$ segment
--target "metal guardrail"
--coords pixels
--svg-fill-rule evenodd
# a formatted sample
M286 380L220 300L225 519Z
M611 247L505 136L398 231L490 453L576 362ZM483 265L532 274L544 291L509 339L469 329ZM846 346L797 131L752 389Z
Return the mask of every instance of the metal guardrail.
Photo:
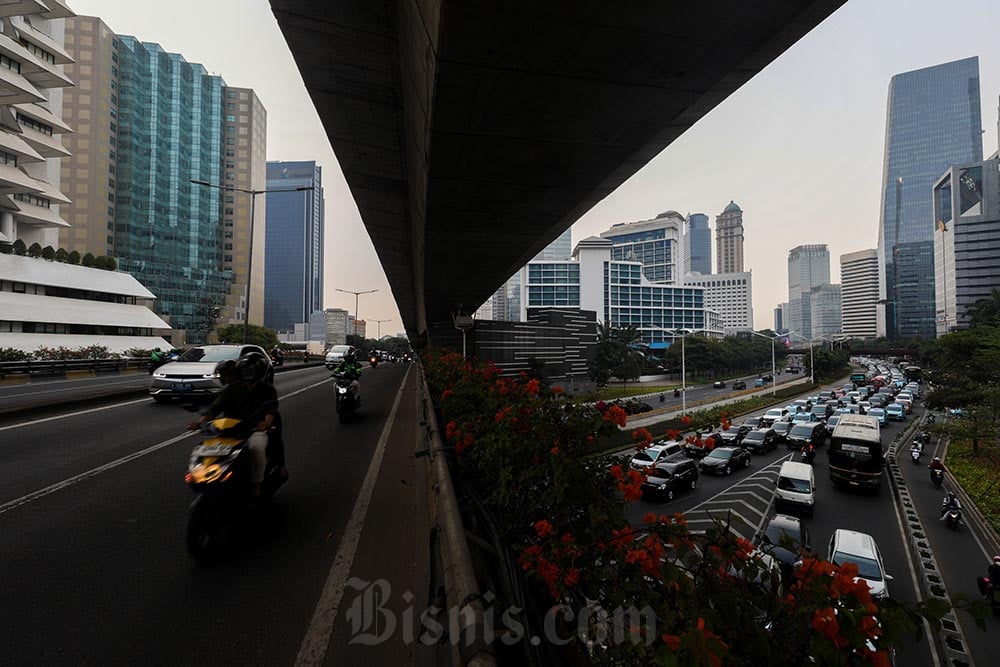
M0 378L18 375L37 377L57 376L72 371L88 371L103 372L120 371L126 369L147 369L150 362L148 358L120 358L116 359L89 359L35 360L0 362Z
M486 613L451 476L446 449L442 441L429 389L421 366L418 381L423 421L425 452L428 459L429 501L430 524L436 533L448 611L452 610L458 636L451 638L453 663L465 667L496 667L497 662L489 647L494 638L484 636L491 626L486 622Z

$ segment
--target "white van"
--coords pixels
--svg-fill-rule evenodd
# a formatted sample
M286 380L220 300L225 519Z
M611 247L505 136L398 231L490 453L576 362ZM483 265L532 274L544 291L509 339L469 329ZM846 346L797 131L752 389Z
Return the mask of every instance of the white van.
M815 481L813 467L807 464L791 461L787 461L782 464L777 481L776 500L776 508L781 509L795 509L803 511L812 517L815 500Z

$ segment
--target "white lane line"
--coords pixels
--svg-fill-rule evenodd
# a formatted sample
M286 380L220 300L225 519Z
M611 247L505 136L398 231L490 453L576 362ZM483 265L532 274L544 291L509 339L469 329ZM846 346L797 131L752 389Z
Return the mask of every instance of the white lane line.
M132 384L139 385L147 383L150 379L139 375L113 381L92 383L89 387L98 388L105 388L117 385L130 385ZM17 394L0 394L0 398L11 398L32 397L46 394L66 392L79 390L81 388L76 386L56 389L48 389ZM68 382L81 382L87 380L92 380L95 378L87 378L79 380L73 380ZM36 383L28 383L28 387Z
M0 432L4 431L68 418L132 405L139 403L147 402L151 399L148 396L143 398L116 404L92 408L46 418L28 421L6 426L0 427ZM309 386L303 389L287 395L288 397L306 389L310 389L328 380L325 380ZM282 375L293 373L302 372L300 370L284 372ZM310 369L300 369L303 370L312 370Z
M691 514L712 501L750 480L754 480L765 475L769 472L773 472L770 469L776 466L780 467L781 464L795 456L793 452L780 458L762 469L757 470L754 474L734 483L701 503L697 504L683 513L686 515Z
M66 479L21 497L0 505L0 515L56 492L74 485L82 481L164 448L197 434L193 431L184 433L146 448ZM326 383L328 378L280 397L286 399Z
M324 661L334 629L339 607L354 560L389 437L409 374L408 368L380 437L339 546L295 663L296 666L321 665Z

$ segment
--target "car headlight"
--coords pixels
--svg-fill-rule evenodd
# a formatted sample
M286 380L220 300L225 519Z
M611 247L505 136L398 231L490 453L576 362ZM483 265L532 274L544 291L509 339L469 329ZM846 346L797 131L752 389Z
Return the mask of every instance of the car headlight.
M162 379L167 377L165 373L154 372L153 377L155 378Z
M666 483L662 483L657 486L658 490L665 490L667 486L667 484Z

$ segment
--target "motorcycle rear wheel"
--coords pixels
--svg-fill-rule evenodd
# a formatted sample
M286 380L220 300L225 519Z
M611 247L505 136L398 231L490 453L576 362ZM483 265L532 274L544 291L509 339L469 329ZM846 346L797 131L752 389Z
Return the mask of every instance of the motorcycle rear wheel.
M186 540L188 550L192 557L198 560L207 560L217 555L221 547L224 528L224 523L221 516L218 512L210 511L198 506L192 510L187 527Z

